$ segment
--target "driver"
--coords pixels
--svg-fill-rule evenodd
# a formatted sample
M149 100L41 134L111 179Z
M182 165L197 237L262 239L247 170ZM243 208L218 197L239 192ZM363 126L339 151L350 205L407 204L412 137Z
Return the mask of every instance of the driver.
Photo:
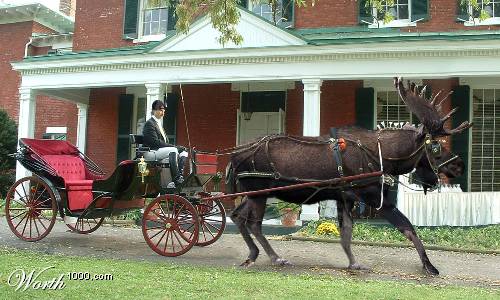
M185 164L188 157L188 153L185 147L181 146L177 146L170 144L167 135L166 135L162 125L162 120L165 114L165 105L161 100L157 100L152 103L152 117L144 124L143 133L143 146L148 147L152 150L151 153L155 157L145 157L159 161L163 163L169 162L169 155L174 152L177 158L178 156L178 172L173 181L177 184L181 184L184 180L183 173ZM166 169L161 172L162 186L165 188L168 183L167 176L167 171Z

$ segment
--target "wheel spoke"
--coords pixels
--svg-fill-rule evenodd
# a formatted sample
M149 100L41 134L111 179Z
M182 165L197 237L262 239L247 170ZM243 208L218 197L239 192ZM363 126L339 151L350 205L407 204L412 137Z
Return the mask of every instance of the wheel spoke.
M36 226L34 226L37 232L37 237L41 235L40 234L37 223L36 224L36 220L39 218L33 218L33 224Z
M182 250L185 249L184 245L183 245L181 240L179 238L176 232L177 231L174 231L172 232L180 246L181 246Z
M24 217L23 217L15 227L15 230L17 230L17 228L29 214L27 211Z
M164 250L162 251L167 252L166 250L168 245L168 239L171 232L172 231L167 231L166 239L165 241Z
M14 215L16 216L10 218L11 221L17 218L22 215L27 213L28 212L24 209L23 208L23 212L22 212L17 215ZM13 209L8 209L11 210Z
M165 231L158 241L156 245L157 248L158 246L167 232L168 232L166 229Z
M208 231L212 237L212 238L215 237L215 236L211 230L210 229L209 227L208 229L207 223L202 223L202 227L205 227ZM215 229L218 230L218 228Z
M182 210L185 206L185 204L183 204L181 208L178 210L177 215L176 213L174 217L173 218L173 219L177 219L179 215L182 211Z
M206 222L203 223L210 226L213 228L218 231L219 230L221 229L217 227L210 223ZM208 227L207 228L208 230Z
M37 219L44 228L46 231L47 229L47 228L42 221L38 218Z
M21 195L17 190L16 188L15 191L18 195L20 198L19 198L26 206L27 202L22 200L24 198L26 198L26 196L22 197L24 196L21 196ZM14 196L13 199L15 199Z

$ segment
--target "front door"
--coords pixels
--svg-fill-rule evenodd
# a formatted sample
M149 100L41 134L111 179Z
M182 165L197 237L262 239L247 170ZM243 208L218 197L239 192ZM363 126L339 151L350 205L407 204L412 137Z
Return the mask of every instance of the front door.
M256 139L265 135L283 133L285 130L285 108L286 92L281 92L271 91L269 92L246 92L242 93L241 109L238 112L238 129L237 144L243 144Z

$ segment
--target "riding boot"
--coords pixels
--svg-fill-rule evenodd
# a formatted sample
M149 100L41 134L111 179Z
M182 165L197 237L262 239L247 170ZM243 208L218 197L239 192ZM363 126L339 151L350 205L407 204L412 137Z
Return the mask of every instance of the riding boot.
M183 183L184 179L183 175L184 173L184 168L186 163L189 157L181 156L178 161L178 175L175 180L175 182L179 184Z

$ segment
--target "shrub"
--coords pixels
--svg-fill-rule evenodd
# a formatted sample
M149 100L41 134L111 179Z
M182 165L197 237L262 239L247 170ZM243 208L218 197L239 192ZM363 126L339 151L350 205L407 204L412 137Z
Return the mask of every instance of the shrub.
M0 198L4 197L9 187L13 184L15 177L15 160L7 155L16 152L17 140L17 127L15 123L8 115L4 110L0 109Z

